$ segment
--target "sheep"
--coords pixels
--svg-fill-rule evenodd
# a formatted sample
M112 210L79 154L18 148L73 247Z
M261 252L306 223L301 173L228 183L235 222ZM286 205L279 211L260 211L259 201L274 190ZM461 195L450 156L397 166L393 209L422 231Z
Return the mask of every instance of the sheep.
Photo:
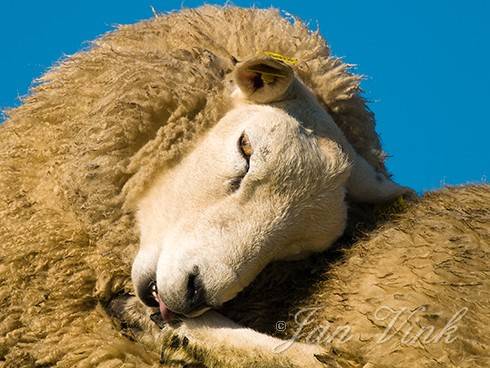
M158 174L178 166L206 134L232 107L229 76L239 63L270 51L292 60L294 72L312 92L331 117L353 149L376 172L389 180L380 143L374 128L374 118L361 95L360 77L349 73L349 65L330 55L328 46L318 33L312 33L300 21L288 22L277 11L206 6L195 10L185 10L119 29L96 40L90 49L74 55L54 67L41 78L21 106L7 112L7 121L0 127L0 212L4 220L0 230L1 252L0 279L0 364L5 367L22 366L155 366L178 363L231 366L238 365L288 366L292 363L281 354L238 350L243 357L235 354L234 346L206 349L199 343L160 328L147 317L148 310L134 298L128 298L124 293L134 293L129 272L140 241L135 220L135 207L148 191ZM440 285L449 285L445 300L459 307L456 291L464 290L475 298L468 307L469 322L459 345L442 357L415 348L405 349L404 359L460 359L468 364L484 363L484 338L487 312L488 286L483 277L488 224L488 190L487 186L456 189L430 195L400 218L377 230L371 240L361 240L346 252L346 260L333 264L324 279L315 284L302 285L311 292L297 306L330 301L334 306L319 317L318 321L332 313L341 322L340 306L358 306L361 299L349 299L346 295L363 282L370 286L370 264L364 263L366 272L355 276L353 270L360 271L359 260L370 259L375 270L386 242L374 240L391 231L417 235L416 226L427 227L448 244L459 244L459 257L470 257L472 265L461 264L471 280L458 285L445 273ZM320 354L304 358L327 365L333 359L339 364L376 364L396 347L382 345L371 351L359 343L346 353L343 346L330 348L317 343ZM251 287L223 307L222 314L245 326L264 332L272 332L262 312L239 311L249 303L253 308L254 296L243 302L246 293L261 290L262 273ZM441 221L431 225L417 225L415 216L440 216ZM369 336L372 332L353 311L349 320ZM356 312L371 313L384 295L376 294L365 298L372 308ZM294 324L284 316L290 337L294 335ZM269 284L267 300L277 300ZM371 258L364 246L375 244ZM409 271L402 269L396 277L402 280ZM482 247L470 248L469 238ZM391 281L387 271L379 279ZM393 357L392 365L401 364L401 359ZM270 275L264 285L277 279ZM297 341L312 342L299 335ZM262 306L263 297L254 300Z
M124 322L123 329L137 341L160 350L162 362L171 365L183 361L205 367L221 366L228 367L256 366L261 367L314 367L306 354L300 362L284 359L284 354L297 342L316 344L324 350L315 357L327 367L486 367L490 361L487 352L489 309L488 257L490 202L490 187L486 185L467 185L444 189L426 194L415 202L399 202L370 211L363 207L362 212L371 214L367 220L353 208L351 216L356 219L339 242L336 249L302 261L271 264L243 293L223 307L219 312L241 325L279 339L271 349L243 349L232 335L224 342L219 336L223 330L203 342L171 333L163 325L163 339L157 324L149 322L149 313L134 296L123 295L112 300L109 309L119 323Z

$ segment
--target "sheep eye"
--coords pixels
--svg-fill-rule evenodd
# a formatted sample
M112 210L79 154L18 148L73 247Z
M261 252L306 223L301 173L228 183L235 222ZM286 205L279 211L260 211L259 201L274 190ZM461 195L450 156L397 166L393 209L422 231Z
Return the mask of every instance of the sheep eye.
M253 149L251 145L250 141L246 133L242 133L238 141L238 148L241 154L246 161L247 164L246 169L241 175L231 180L230 185L231 189L233 192L239 189L242 181L245 176L248 172L250 165L250 158L253 153Z
M253 153L253 149L247 134L246 133L242 133L239 140L239 148L242 155L247 161L248 164L250 158Z

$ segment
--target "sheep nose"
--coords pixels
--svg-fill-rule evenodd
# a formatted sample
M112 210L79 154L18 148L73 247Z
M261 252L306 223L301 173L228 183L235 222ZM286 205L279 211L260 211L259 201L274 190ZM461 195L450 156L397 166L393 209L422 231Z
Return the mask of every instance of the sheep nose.
M199 272L198 266L194 266L191 272L187 276L186 299L186 305L184 313L186 314L191 313L205 306L206 304L205 292L201 278Z
M159 304L154 295L157 289L155 280L150 279L146 279L139 283L137 287L137 294L142 301L148 306L153 307L158 307Z

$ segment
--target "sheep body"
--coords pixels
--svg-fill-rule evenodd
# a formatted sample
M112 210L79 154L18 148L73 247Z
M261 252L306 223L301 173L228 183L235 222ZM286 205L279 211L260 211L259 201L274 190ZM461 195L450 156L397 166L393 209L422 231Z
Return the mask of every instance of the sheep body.
M225 113L229 106L226 96L226 77L235 62L270 50L298 60L295 70L326 107L357 151L379 171L386 172L379 140L374 130L374 120L359 92L360 77L348 73L348 65L329 55L329 48L318 33L312 33L299 21L289 22L273 10L206 7L195 10L185 10L119 29L96 40L90 48L63 61L44 75L19 107L7 112L7 120L0 128L0 211L3 220L0 229L0 367L52 366L71 367L159 366L161 338L153 326L137 337L141 343L131 342L117 329L103 307L118 293L133 290L128 275L137 246L132 205L152 180L156 172L176 164L204 132ZM428 196L419 206L421 212L411 212L393 223L391 231L403 234L397 244L424 238L416 227L421 215L440 216L432 224L422 223L429 235L426 248L443 240L445 245L455 244L456 257L471 256L471 263L458 263L468 274L465 279L482 276L488 239L488 187L470 187ZM338 295L375 281L352 272L359 257L370 260L370 270L383 269L383 241L370 240L353 248L346 261L332 267L327 284L318 283L318 290L303 302L332 301L326 315L340 312L341 304L325 295ZM469 304L470 323L464 333L471 343L466 350L481 358L484 347L480 338L488 325L487 316L488 285L484 278L477 284L457 287L443 284L453 282L450 274L439 275L428 260L427 271L444 291L445 296L436 306L456 306L465 294L453 295L463 290L475 297ZM369 299L375 308L385 296L393 296L405 274L391 279L387 294L365 295L344 302L355 307ZM260 329L263 318L253 313L245 314L230 307L229 312L237 320ZM355 346L360 361L376 361L385 355L382 350L364 351L362 346ZM227 361L210 353L201 353L205 361ZM391 260L396 258L398 248L393 243L387 251ZM380 231L371 239L381 239L390 232L389 227ZM407 357L418 357L422 349L410 348ZM460 238L452 240L451 229L458 229ZM351 312L352 321L358 321L360 312ZM409 301L426 300L414 293ZM369 328L360 324L360 331L369 335ZM372 255L364 248L374 243ZM455 208L455 197L462 205ZM403 272L414 271L407 265ZM455 359L448 353L443 359ZM476 242L472 249L468 239ZM338 292L330 293L336 284Z

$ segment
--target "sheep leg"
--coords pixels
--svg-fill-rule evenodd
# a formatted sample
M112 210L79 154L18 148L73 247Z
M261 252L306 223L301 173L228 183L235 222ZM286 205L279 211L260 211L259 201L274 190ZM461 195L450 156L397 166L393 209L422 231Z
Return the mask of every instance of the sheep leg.
M177 334L183 335L196 345L204 345L208 351L220 352L221 359L226 360L226 356L233 357L240 356L252 361L268 362L278 367L294 365L296 367L326 368L326 364L319 362L326 351L317 345L312 345L291 341L282 340L238 325L229 319L214 311L210 311L199 317L184 320L177 330Z

